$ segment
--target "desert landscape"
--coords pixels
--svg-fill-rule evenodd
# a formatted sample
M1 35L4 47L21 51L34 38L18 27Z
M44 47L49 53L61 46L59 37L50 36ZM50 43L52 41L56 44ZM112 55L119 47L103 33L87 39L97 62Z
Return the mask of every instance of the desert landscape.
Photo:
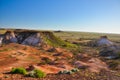
M0 0L0 80L120 80L120 0Z
M119 80L120 78L120 64L119 59L120 61L120 47L119 43L120 39L119 38L120 34L113 34L97 33L77 32L57 31L41 31L33 30L13 29L0 29L0 80Z

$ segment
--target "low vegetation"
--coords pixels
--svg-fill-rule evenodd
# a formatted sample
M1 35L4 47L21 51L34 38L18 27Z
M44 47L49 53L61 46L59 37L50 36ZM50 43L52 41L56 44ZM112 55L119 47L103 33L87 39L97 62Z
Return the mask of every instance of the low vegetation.
M68 42L66 42L62 40L58 37L54 36L55 35L51 32L47 34L44 34L43 37L44 41L46 41L46 43L54 47L59 47L57 46L64 47L69 47L67 48L72 47L77 47L77 46Z
M10 79L10 78L19 79L23 78L24 79L32 79L36 80L36 78L41 78L41 80L45 79L54 80L77 80L79 79L84 80L105 80L109 79L109 74L113 76L114 78L114 75L118 77L120 77L120 73L118 73L119 71L120 61L119 63L120 58L118 59L112 59L112 60L105 58L99 56L99 48L94 47L86 45L87 46L83 45L74 43L73 44L69 41L72 40L76 41L75 42L89 39L91 40L96 39L100 38L99 37L98 35L100 35L101 37L102 34L87 33L67 32L58 32L53 34L52 32L41 32L40 36L41 35L43 42L44 46L46 44L47 46L39 49L38 47L26 47L28 46L23 47L20 49L18 44L17 47L14 43L13 46L16 48L11 48L4 46L6 47L1 47L0 51L1 53L5 51L6 54L7 52L8 57L7 59L5 54L5 57L6 61L7 61L9 61L4 64L5 60L3 59L1 59L1 64L5 65L5 67L9 67L6 65L7 64L13 64L12 61L16 60L15 64L16 63L18 58L19 62L21 60L28 62L25 65L23 64L24 67L30 63L30 65L32 64L38 66L37 68L41 67L42 67L41 69L45 67L44 72L40 70L36 69L33 69L37 67L32 66L34 67L30 67L27 69L19 67L20 68L13 68L10 72L10 74L5 74L5 76L7 75L8 77L4 77ZM79 61L83 62L87 64L90 63L95 63L97 61L96 59L93 58L97 58L101 60L103 59L104 60L102 61L107 63L107 67L105 64L105 67L110 70L108 74L108 71L103 70L102 73L100 70L100 74L97 74L89 71L90 67L83 66L79 68L79 67L76 68L75 62ZM114 36L113 38L112 35L111 36L107 36L113 39L114 40L119 41L119 39L116 40ZM66 65L71 67L71 65L73 69L69 70L66 67ZM14 50L18 51L11 54L9 51L16 51ZM111 71L115 71L116 74L113 75L113 73ZM57 70L56 67L59 68L60 68L61 71ZM22 59L20 58L22 57L18 55L24 55ZM47 72L52 72L53 70L53 74L49 73ZM44 54L46 55L44 56L40 56ZM49 58L47 56L53 56ZM93 68L96 66L93 64ZM2 54L0 57L3 58ZM68 55L69 53L73 55ZM120 56L120 53L117 54ZM11 75L11 74L15 74L16 75ZM63 64L60 63L64 62L63 63ZM117 34L116 37L118 36ZM73 57L68 57L71 56ZM21 62L20 65L21 67ZM18 75L21 74L23 75ZM108 33L107 35L109 35ZM19 64L18 62L17 64ZM110 80L112 80L111 78ZM61 48L58 48L59 47ZM64 48L66 49L63 49ZM69 50L66 50L67 49ZM21 53L22 52L24 53ZM28 53L30 54L27 54ZM85 54L87 55L84 55ZM11 63L10 62L11 60ZM67 63L64 63L65 62ZM61 69L62 68L64 69Z
M117 70L118 65L120 65L120 62L116 60L110 60L112 61L108 61L109 68L113 70Z
M23 75L27 74L27 73L26 69L22 68L13 68L11 71L12 74L23 74Z
M0 50L0 52L8 51L13 50L12 48L8 48L6 49L7 48Z
M6 31L7 30L1 29L0 30L0 34L4 34Z
M44 78L46 75L47 74L42 71L37 69L34 70L29 72L28 72L27 76L35 78Z
M10 73L15 74L20 74L25 75L29 77L40 78L42 78L46 76L46 72L45 74L43 71L36 69L33 70L29 72L27 72L25 68L13 68Z
M104 33L100 33L86 32L77 32L67 31L64 31L60 32L54 32L55 35L63 39L63 40L72 41L70 40L74 41L79 40L77 41L84 40L92 40L99 39L100 36L104 36L104 35L108 36L109 39L116 42L120 42L120 35L118 34L112 34Z
M79 71L79 69L75 68L74 69L67 71L69 70L59 71L58 74L72 74Z

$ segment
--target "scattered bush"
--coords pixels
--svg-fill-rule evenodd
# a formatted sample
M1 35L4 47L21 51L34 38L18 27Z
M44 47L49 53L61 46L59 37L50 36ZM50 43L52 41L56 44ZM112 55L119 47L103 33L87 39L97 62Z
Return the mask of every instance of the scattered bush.
M69 47L67 48L77 47L77 46L68 42L63 41L62 39L56 36L51 32L48 33L43 35L43 40L48 44L52 46L56 47L60 46L58 47L67 47L65 48Z
M65 70L63 71L59 71L58 74L72 74L73 73L70 69L70 71Z
M74 72L78 72L80 70L76 68L75 68L70 71Z
M11 73L16 74L23 74L23 75L27 74L27 73L26 69L22 68L13 68L11 71Z
M72 74L79 71L79 69L75 68L74 69L67 71L69 70L59 71L58 74Z
M66 73L67 74L73 74L73 72L71 70Z
M59 71L58 74L63 74L63 71Z
M0 50L0 52L9 51L13 49L10 48L7 48Z
M63 73L63 74L67 74L69 71L68 70L64 70Z
M34 70L30 72L29 72L28 76L30 77L43 78L47 75L43 72L43 71L35 69L36 70Z
M83 51L80 45L79 47L75 48L70 48L69 50L75 55L79 53L82 53Z
M34 71L30 71L27 76L31 77L35 77L35 72Z
M118 62L120 61L111 61L108 63L109 67L110 68L114 70L115 70L120 63Z
M31 77L38 78L42 78L46 76L46 75L43 71L39 70L36 69L29 72L28 71L28 75L26 69L22 68L13 68L10 73L15 74L21 74Z
M34 70L35 74L36 77L41 78L45 77L46 75L43 71L39 70L35 69L37 70Z

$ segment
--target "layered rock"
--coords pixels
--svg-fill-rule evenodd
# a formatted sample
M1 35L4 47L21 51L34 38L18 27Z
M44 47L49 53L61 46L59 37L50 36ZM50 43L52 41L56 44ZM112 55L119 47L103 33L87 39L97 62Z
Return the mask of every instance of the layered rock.
M14 32L10 31L6 32L4 36L4 41L3 39L4 43L17 43L18 41L16 36Z
M10 43L17 43L27 45L35 46L39 46L42 40L41 41L41 36L39 32L33 32L35 31L31 32L33 31L30 32L26 31L22 32L8 31L3 35L4 36L0 38L0 45L3 43L7 44Z
M101 36L101 37L97 42L97 44L100 48L101 46L100 52L100 56L104 56L110 59L117 58L119 57L119 54L118 54L120 51L120 46L113 42L109 40L108 40L107 36Z
M69 42L65 42L59 38L55 36L52 32L48 31L43 31L29 30L22 30L16 29L18 30L10 30L5 33L6 34L2 34L3 36L3 38L2 43L6 44L11 43L17 43L25 45L36 46L41 46L43 49L43 47L48 45L52 46L56 46L69 47L76 47L76 45L68 43Z
M28 45L39 46L40 46L41 42L41 40L40 33L36 33L36 34L30 36L23 41L22 44Z
M108 40L107 36L101 36L101 38L97 41L97 45L100 46L113 46L115 44L109 40Z

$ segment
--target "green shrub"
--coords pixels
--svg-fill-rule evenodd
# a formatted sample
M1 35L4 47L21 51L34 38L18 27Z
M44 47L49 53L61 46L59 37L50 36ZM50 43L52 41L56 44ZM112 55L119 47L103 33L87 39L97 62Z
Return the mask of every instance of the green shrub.
M23 75L27 74L27 73L26 69L22 68L13 68L11 71L11 73L16 74L23 74Z
M39 70L35 69L37 70L34 70L36 78L37 77L38 78L42 78L46 76L46 75L43 71Z
M55 47L64 47L68 48L67 47L69 48L74 47L72 48L77 47L75 44L72 44L68 42L63 41L62 39L56 36L51 32L50 32L46 34L43 34L43 40L48 44Z
M68 74L70 72L67 70L62 70L64 71L59 71L58 74Z
M66 70L62 71L59 71L58 74L71 74L74 73L70 70L71 71Z
M70 71L74 72L78 72L80 70L76 68L75 68Z
M29 72L28 76L33 77L40 78L44 78L46 75L43 71L35 69L34 71Z
M63 71L59 71L58 74L64 74L64 72Z
M70 71L67 70L64 70L63 73L66 74Z

